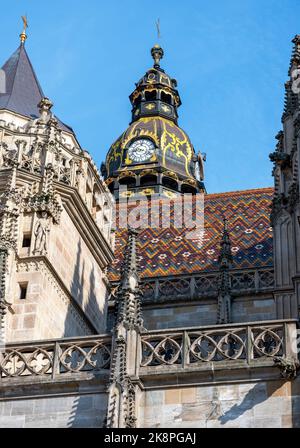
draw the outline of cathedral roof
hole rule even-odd
[[[218,259],[220,248],[220,240],[223,229],[224,216],[226,216],[228,229],[230,234],[233,259],[232,268],[239,269],[264,267],[273,265],[272,229],[270,223],[270,210],[273,193],[273,188],[258,189],[205,195],[204,234],[201,244],[198,239],[187,239],[187,229],[171,227],[165,228],[154,228],[148,227],[141,230],[139,236],[139,260],[142,277],[151,277],[187,274],[217,270],[219,268]],[[123,251],[126,244],[126,230],[122,229],[116,233],[116,258],[110,271],[110,277],[113,282],[119,278]]]
[[[23,43],[22,43],[1,68],[5,74],[5,89],[0,88],[0,109],[4,109],[35,119],[39,117],[38,105],[43,97],[45,96],[36,75]],[[73,129],[58,120],[60,128],[68,132],[73,132]]]

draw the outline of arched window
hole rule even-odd
[[[163,177],[162,182],[163,186],[164,186],[173,190],[178,190],[178,184],[176,180],[172,178],[168,177]]]
[[[152,174],[147,174],[143,176],[142,176],[140,181],[140,185],[143,186],[152,186],[157,184],[157,176]]]
[[[166,93],[162,91],[161,94],[161,101],[162,101],[168,104],[172,104],[172,100],[171,95],[167,94]]]
[[[119,184],[121,185],[125,185],[130,188],[131,187],[135,187],[136,185],[136,179],[133,177],[125,176],[127,177],[124,177],[119,180]]]
[[[153,91],[146,91],[145,93],[145,97],[146,101],[151,101],[156,100],[157,96],[157,92],[155,90]]]
[[[195,188],[192,186],[188,184],[182,184],[181,188],[181,192],[183,193],[187,193],[196,194],[197,192],[196,188]]]

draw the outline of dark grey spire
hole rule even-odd
[[[0,109],[7,109],[20,114],[34,118],[39,117],[38,104],[44,96],[43,92],[35,73],[23,44],[21,44],[18,48],[3,66],[2,69],[5,74],[5,93],[0,93]]]
[[[45,96],[39,82],[29,58],[23,43],[22,42],[18,48],[2,67],[4,74],[4,86],[1,85],[0,94],[0,109],[4,109],[35,119],[40,116],[39,105],[41,101]],[[73,132],[72,128],[58,120],[60,128],[68,132]]]

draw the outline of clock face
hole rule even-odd
[[[142,162],[147,160],[153,155],[155,147],[153,142],[151,140],[145,139],[141,139],[134,141],[130,146],[128,150],[128,155],[130,159],[136,162]]]

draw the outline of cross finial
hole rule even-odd
[[[155,44],[153,48],[151,50],[151,54],[154,61],[154,67],[158,69],[159,69],[160,65],[160,60],[163,58],[164,52],[160,45],[159,44]],[[158,41],[161,37],[160,26],[160,19],[158,18],[156,22],[157,33]]]
[[[23,30],[21,34],[20,35],[21,44],[24,45],[25,41],[27,38],[26,30],[28,27],[28,25],[27,16],[21,16],[21,18],[23,22]]]
[[[160,24],[160,19],[158,18],[156,22],[157,33],[158,41],[161,37]]]

